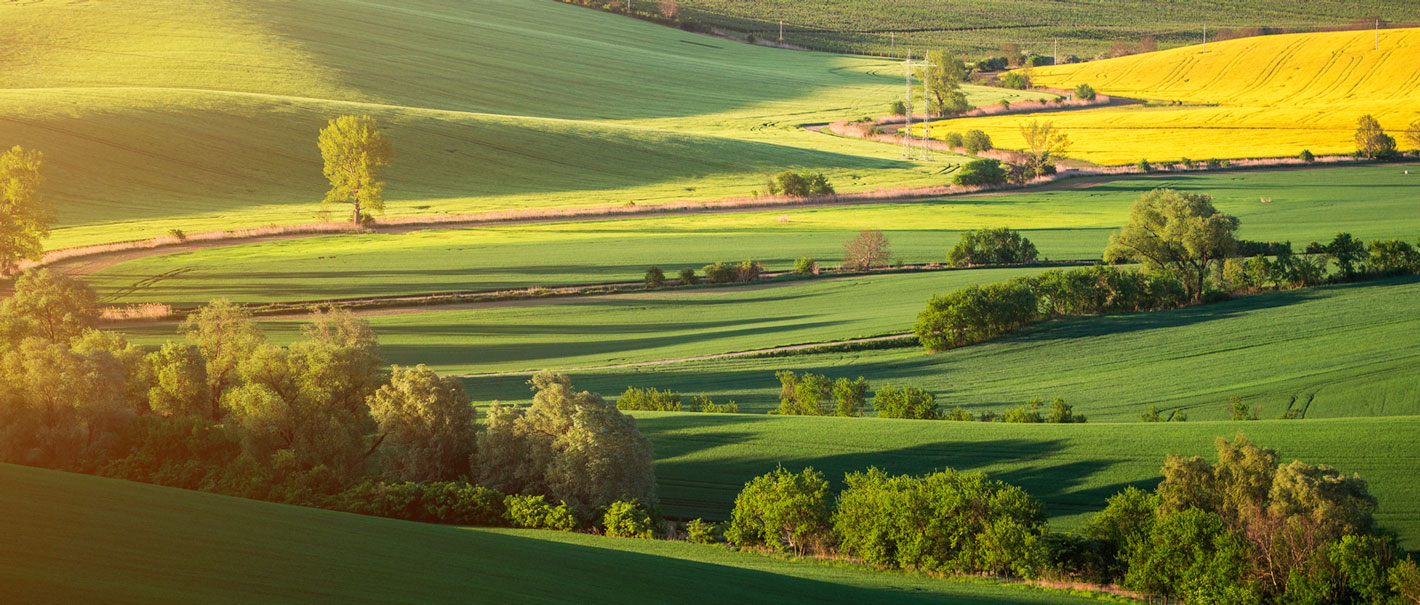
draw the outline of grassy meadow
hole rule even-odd
[[[1420,357],[1420,347],[1411,336],[1420,330],[1420,280],[1404,279],[1265,294],[1172,311],[1076,318],[1048,322],[990,342],[929,355],[918,347],[749,359],[730,359],[571,373],[579,387],[614,397],[630,385],[708,394],[717,401],[735,400],[743,411],[764,413],[778,406],[777,369],[807,371],[837,377],[867,377],[875,387],[890,384],[917,386],[933,392],[944,409],[960,406],[975,413],[1017,407],[1032,398],[1062,397],[1093,423],[1134,423],[1152,404],[1166,414],[1183,409],[1191,421],[1228,419],[1228,398],[1236,396],[1257,407],[1263,419],[1297,409],[1309,419],[1360,416],[1420,415],[1420,377],[1412,371]],[[526,377],[469,378],[467,385],[476,400],[527,400]],[[896,325],[908,331],[917,311],[911,310]]]
[[[1101,164],[1127,164],[1146,158],[1154,162],[1214,158],[1295,157],[1305,148],[1316,154],[1340,154],[1355,151],[1354,134],[1359,117],[1373,114],[1397,139],[1401,150],[1414,147],[1398,133],[1420,116],[1420,66],[1420,28],[1372,31],[1274,35],[1234,40],[1191,46],[1088,63],[1035,68],[1032,79],[1043,86],[1069,87],[1087,83],[1105,94],[1167,102],[1166,106],[1127,106],[1045,114],[1026,114],[945,121],[934,128],[936,135],[978,127],[988,133],[998,146],[1019,149],[1025,145],[1017,129],[1022,120],[1050,120],[1073,140],[1068,156]]]
[[[940,183],[939,173],[961,159],[944,153],[934,162],[905,162],[891,145],[802,131],[797,124],[878,115],[901,89],[901,68],[882,60],[769,49],[715,39],[555,2],[520,0],[373,2],[318,0],[296,3],[199,0],[181,3],[13,3],[0,10],[0,21],[15,49],[0,68],[0,116],[6,145],[19,144],[47,153],[48,196],[58,209],[59,223],[48,245],[54,248],[196,231],[317,221],[325,186],[315,139],[326,120],[341,114],[368,114],[379,120],[396,152],[387,174],[388,216],[546,207],[601,206],[746,196],[763,189],[763,174],[793,167],[826,172],[840,191]],[[1023,93],[973,87],[972,100],[986,104]]]
[[[941,262],[966,229],[1006,226],[1022,231],[1050,259],[1098,259],[1111,234],[1127,221],[1129,207],[1146,191],[1160,186],[1214,195],[1218,209],[1241,218],[1241,238],[1293,242],[1298,249],[1311,241],[1326,241],[1342,230],[1366,240],[1400,238],[1413,242],[1420,233],[1420,213],[1413,212],[1420,178],[1392,165],[1316,169],[1095,178],[1066,181],[1061,188],[963,197],[921,202],[501,226],[388,234],[335,235],[162,254],[120,263],[86,278],[106,304],[161,302],[184,308],[223,298],[244,302],[303,301],[370,296],[519,288],[640,280],[647,266],[658,265],[670,276],[683,267],[698,269],[717,260],[759,259],[771,270],[789,270],[797,257],[807,255],[833,266],[842,258],[842,243],[862,229],[881,229],[888,234],[894,258],[910,263]]]
[[[1061,593],[932,578],[737,552],[725,548],[656,540],[614,539],[547,531],[474,529],[373,518],[10,465],[0,465],[0,508],[10,528],[0,549],[0,580],[9,598],[20,601],[385,602],[535,602],[622,603],[631,600],[709,603],[740,602],[791,603],[849,599],[856,601],[1053,604],[1087,601]]]

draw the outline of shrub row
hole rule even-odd
[[[578,516],[572,505],[564,501],[554,503],[540,495],[508,495],[464,481],[422,482],[398,482],[394,483],[367,481],[339,493],[324,507],[359,514],[420,522],[489,527],[508,527],[573,531],[579,527]],[[652,538],[656,524],[654,512],[639,500],[631,498],[611,501],[598,512],[596,526],[610,536]]]
[[[663,391],[650,387],[645,388],[629,387],[618,399],[616,405],[619,410],[627,411],[634,410],[679,412],[684,411],[708,413],[739,413],[739,405],[733,401],[722,404],[714,403],[708,396],[702,395],[690,396],[688,404],[683,405],[681,394],[670,391]]]

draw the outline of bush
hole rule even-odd
[[[1215,170],[1220,169],[1224,166],[1221,160],[1215,159],[1208,159],[1205,163],[1206,168],[1210,170]]]
[[[960,241],[947,255],[948,263],[955,266],[1019,264],[1037,261],[1038,251],[1032,242],[1009,228],[997,229],[982,229],[963,233]]]
[[[810,467],[796,474],[779,467],[776,471],[751,479],[737,496],[726,537],[730,543],[740,546],[761,546],[780,551],[791,551],[798,555],[821,549],[829,539],[830,516],[827,503],[828,481]]]
[[[904,116],[907,112],[906,105],[903,99],[898,99],[891,102],[888,107],[888,114],[896,116]]]
[[[740,412],[739,407],[736,403],[732,401],[722,404],[715,404],[708,396],[702,395],[698,395],[691,398],[691,402],[689,407],[689,411],[704,413],[711,413],[732,414]]]
[[[1088,83],[1082,83],[1075,88],[1074,93],[1075,98],[1088,101],[1092,101],[1096,99],[1097,93]]]
[[[773,177],[770,181],[769,189],[771,194],[798,197],[804,197],[814,195],[826,195],[833,194],[834,190],[824,174],[808,172],[796,173],[792,171],[784,171]]]
[[[1084,415],[1073,413],[1073,407],[1060,397],[1055,397],[1052,402],[1051,411],[1047,421],[1051,423],[1083,423],[1087,420]]]
[[[964,186],[993,186],[1005,183],[1008,175],[999,160],[982,158],[971,161],[961,167],[953,180],[954,184]]]
[[[802,256],[795,260],[794,272],[799,275],[817,275],[819,272],[819,268],[814,258],[809,256]]]
[[[879,417],[886,418],[919,419],[931,420],[940,418],[934,394],[915,387],[901,387],[888,385],[879,389],[874,393],[873,406]]]
[[[972,154],[994,149],[993,142],[987,134],[978,129],[967,130],[964,136],[964,148],[967,153]]]
[[[1003,284],[974,285],[943,295],[934,296],[918,317],[914,332],[923,346],[932,352],[988,340],[1038,320],[1038,299],[1025,280],[1014,280]]]
[[[705,266],[702,271],[707,281],[714,284],[729,283],[735,281],[736,268],[733,264],[722,262],[717,262],[713,264]]]
[[[1019,90],[1028,89],[1031,85],[1030,79],[1021,73],[1017,72],[1008,72],[999,76],[998,79],[1002,87]]]
[[[845,476],[845,488],[838,496],[832,524],[841,552],[858,557],[873,566],[923,570],[941,573],[992,573],[1032,578],[1045,562],[1041,539],[1046,524],[1042,505],[1019,488],[988,479],[982,474],[963,474],[951,469],[919,477],[891,476],[874,468]]]
[[[1298,158],[1302,161],[1309,163],[1316,161],[1314,155],[1308,150],[1304,150],[1299,154]]]
[[[962,134],[958,132],[951,132],[946,135],[945,139],[944,139],[947,145],[954,149],[959,148],[965,148],[965,140]]]
[[[618,399],[616,405],[617,409],[625,411],[634,410],[663,411],[681,411],[681,403],[680,396],[674,392],[658,390],[654,388],[641,388],[629,387]]]
[[[860,416],[866,397],[868,382],[862,376],[855,380],[840,378],[835,381],[823,375],[805,373],[800,375],[788,370],[775,373],[781,384],[780,405],[773,413],[782,415],[845,416]]]
[[[463,481],[442,482],[412,482],[390,483],[366,482],[345,490],[336,499],[336,507],[354,513],[413,521],[474,526],[507,526],[505,496],[499,492]]]
[[[1149,173],[1154,171],[1154,166],[1146,159],[1141,159],[1138,163],[1136,167],[1140,172]]]
[[[743,282],[751,282],[757,280],[764,271],[763,265],[757,261],[746,259],[734,267],[734,277],[736,281]]]
[[[577,525],[576,518],[567,502],[562,502],[556,506],[551,505],[542,496],[532,495],[508,495],[504,501],[508,518],[513,527],[532,529],[548,529],[564,531],[573,531]]]
[[[1372,242],[1369,247],[1369,255],[1366,263],[1368,271],[1381,275],[1395,275],[1415,273],[1420,270],[1420,253],[1407,242],[1397,239]]]
[[[695,544],[713,544],[719,542],[722,538],[719,534],[717,524],[704,521],[703,519],[698,518],[687,522],[685,527],[686,533],[686,541]]]
[[[682,268],[679,273],[679,280],[682,285],[694,285],[698,283],[698,279],[695,270],[692,268]]]
[[[649,539],[653,537],[654,520],[650,511],[637,499],[614,501],[606,506],[603,514],[601,523],[606,535],[612,537],[642,538]]]
[[[1009,409],[1002,413],[998,420],[999,422],[1010,423],[1043,423],[1044,419],[1038,410],[1042,404],[1039,400],[1033,398],[1024,405],[1020,407]]]
[[[659,267],[653,266],[647,269],[644,278],[645,287],[648,289],[653,289],[665,286],[665,275]]]

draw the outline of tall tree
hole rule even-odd
[[[324,173],[331,186],[324,200],[325,204],[340,203],[352,205],[352,222],[360,223],[368,217],[370,211],[384,211],[383,193],[384,183],[378,180],[378,168],[389,165],[392,154],[392,147],[379,131],[376,121],[370,116],[355,116],[345,115],[332,120],[320,132],[318,143],[324,162]]]
[[[43,252],[42,240],[47,237],[54,218],[52,209],[42,201],[39,191],[43,181],[41,170],[43,159],[41,152],[26,150],[18,145],[0,155],[0,275],[13,273],[18,267],[19,261],[24,259],[39,260]]]
[[[1055,173],[1054,161],[1068,150],[1070,143],[1068,137],[1054,126],[1053,122],[1032,120],[1021,124],[1019,128],[1022,137],[1026,143],[1026,178],[1034,178]]]
[[[432,370],[421,364],[413,368],[394,367],[390,381],[369,398],[370,412],[379,426],[381,461],[384,476],[398,481],[448,481],[469,475],[469,464],[476,436],[475,412],[461,382],[453,378],[440,376]]]
[[[1378,121],[1372,115],[1364,115],[1358,121],[1358,127],[1355,134],[1355,140],[1357,147],[1357,152],[1360,156],[1368,158],[1384,158],[1393,155],[1396,149],[1396,143],[1394,139],[1385,133]]]
[[[929,96],[929,112],[938,115],[944,115],[960,113],[970,108],[965,95],[960,89],[960,85],[966,77],[966,67],[960,59],[941,50],[929,51],[927,59],[931,66],[920,69],[917,76],[925,82]]]
[[[240,384],[238,366],[256,352],[265,342],[265,337],[252,321],[250,312],[226,300],[217,300],[191,314],[180,329],[197,348],[205,362],[205,373],[207,384],[207,413],[212,421],[220,421],[223,415],[222,400],[224,393]]]
[[[1235,233],[1239,224],[1238,218],[1220,213],[1213,205],[1211,196],[1164,189],[1156,189],[1143,195],[1131,208],[1129,223],[1119,232],[1113,235],[1104,255],[1106,261],[1124,260],[1143,263],[1147,269],[1173,275],[1184,283],[1186,293],[1194,302],[1201,298],[1210,267],[1221,264],[1236,246]]]
[[[21,334],[36,336],[55,343],[66,344],[94,325],[98,315],[95,293],[85,284],[49,269],[32,269],[24,273],[17,279],[14,294],[0,305],[0,313],[13,320],[18,320]]]

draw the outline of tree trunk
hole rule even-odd
[[[352,202],[353,209],[352,214],[352,224],[360,224],[360,205],[358,201],[356,202]]]

